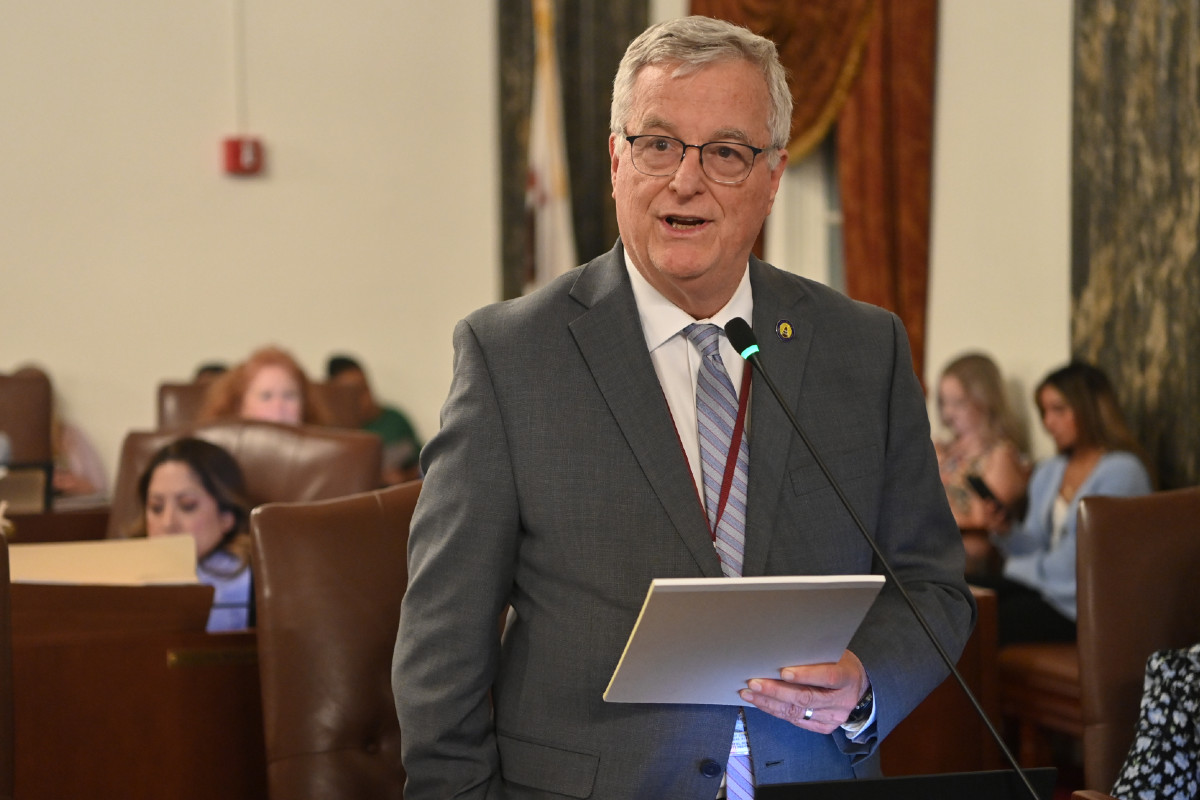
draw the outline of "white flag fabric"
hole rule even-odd
[[[557,55],[554,32],[554,0],[532,0],[536,57],[530,125],[526,201],[527,220],[532,230],[529,238],[533,267],[526,291],[548,283],[551,279],[573,268],[578,264],[571,212],[571,203]]]

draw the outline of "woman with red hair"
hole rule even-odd
[[[207,393],[205,403],[199,415],[200,422],[230,419],[262,420],[286,424],[329,424],[328,412],[317,396],[311,383],[298,363],[287,351],[275,346],[267,346],[256,351],[247,359],[214,380]]]

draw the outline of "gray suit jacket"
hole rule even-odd
[[[736,707],[606,704],[602,696],[653,578],[722,575],[697,494],[649,356],[619,243],[614,249],[531,296],[477,310],[456,328],[454,377],[439,431],[421,454],[427,476],[411,530],[409,575],[396,649],[393,682],[401,727],[408,800],[455,797],[691,798],[713,800],[729,752]],[[939,480],[924,403],[902,327],[894,316],[751,258],[754,319],[764,362],[821,454],[951,654],[958,654],[972,626],[974,607],[963,578],[962,544]],[[878,573],[872,553],[765,385],[754,375],[751,405],[749,512],[744,575]],[[750,708],[747,723],[759,784],[876,775],[880,741],[947,672],[895,590],[885,588],[849,647],[862,661],[875,689],[877,720],[866,744],[804,731]],[[498,621],[507,605],[513,609],[501,644]],[[782,319],[795,329],[789,341],[774,333]]]

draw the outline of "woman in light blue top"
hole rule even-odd
[[[152,458],[139,480],[138,490],[144,513],[137,533],[150,536],[190,534],[196,542],[198,580],[215,588],[214,603],[207,624],[209,632],[245,629],[253,625],[253,594],[247,528],[249,505],[245,499],[244,478],[236,460],[221,447],[197,438],[181,438],[161,448]]]
[[[993,541],[1006,557],[1002,579],[992,587],[997,590],[1001,645],[1018,641],[1074,641],[1076,612],[1076,524],[1079,499],[1091,495],[1130,496],[1151,493],[1153,483],[1145,457],[1126,424],[1109,380],[1100,369],[1077,360],[1047,375],[1034,392],[1043,425],[1055,442],[1057,455],[1037,465],[1029,482],[1027,512],[1023,521],[1012,521],[1001,507],[991,504],[988,522]]]

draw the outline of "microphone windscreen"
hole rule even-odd
[[[747,358],[758,350],[756,336],[748,323],[740,317],[734,317],[725,326],[725,332],[730,342],[743,358]]]

